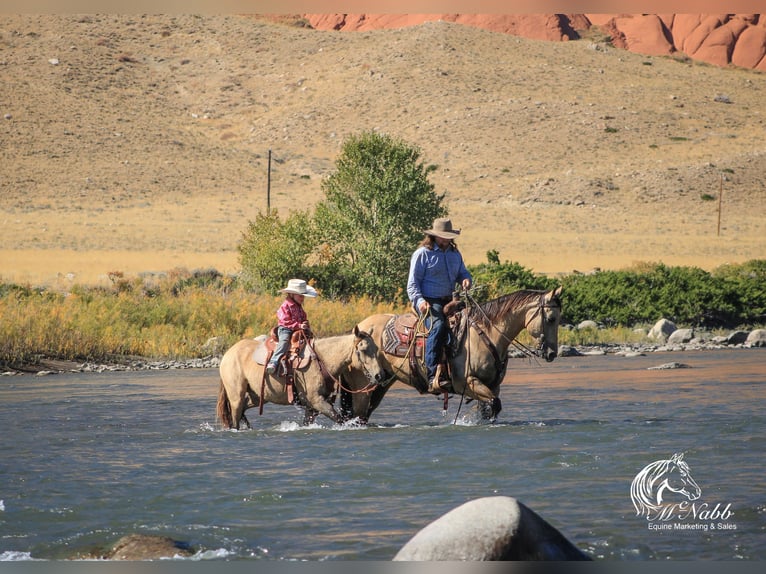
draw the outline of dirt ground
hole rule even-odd
[[[561,43],[535,41],[437,21],[407,29],[357,33],[324,32],[237,16],[0,15],[0,24],[0,279],[37,284],[103,282],[109,271],[138,272],[207,267],[230,273],[238,270],[236,246],[249,220],[266,208],[268,152],[272,150],[271,207],[284,214],[293,208],[307,209],[322,197],[321,180],[331,172],[345,137],[363,130],[381,130],[420,147],[424,162],[439,166],[431,178],[462,234],[459,243],[469,264],[484,262],[487,250],[498,249],[501,260],[517,261],[533,270],[552,274],[625,267],[642,260],[707,268],[766,256],[766,75],[749,70],[719,68],[680,59],[641,56],[609,47],[597,38]]]

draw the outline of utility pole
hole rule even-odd
[[[268,160],[267,183],[267,216],[270,215],[270,201],[271,179],[271,163],[272,151],[273,150],[269,149],[268,154]]]
[[[721,174],[720,177],[719,201],[718,204],[718,219],[717,232],[717,236],[720,237],[721,221],[722,196],[723,194],[723,174]]]

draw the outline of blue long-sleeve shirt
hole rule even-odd
[[[471,280],[471,276],[464,263],[461,254],[451,247],[445,252],[435,244],[432,249],[422,246],[415,251],[411,258],[407,288],[408,298],[416,308],[424,298],[447,298],[451,296],[456,283],[461,282],[467,278]]]

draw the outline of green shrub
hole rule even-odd
[[[479,301],[491,299],[521,289],[550,289],[556,286],[557,282],[544,276],[535,274],[530,270],[515,262],[500,263],[499,254],[496,250],[489,250],[487,254],[487,263],[471,266],[467,266],[473,277],[475,288],[474,297]]]

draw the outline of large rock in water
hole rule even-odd
[[[499,496],[482,498],[470,501],[450,511],[426,526],[404,545],[392,560],[397,561],[501,561],[524,560],[591,560],[588,556],[577,548],[556,529],[527,507],[512,497]]]
[[[168,537],[152,535],[130,534],[119,539],[103,557],[109,560],[152,560],[172,558],[178,556],[188,557],[194,555],[194,550],[184,543]]]

